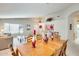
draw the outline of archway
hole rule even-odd
[[[75,42],[78,37],[79,39],[78,35],[79,37],[78,33],[79,34],[77,30],[77,25],[79,25],[79,11],[76,11],[72,13],[71,14],[69,17],[68,22],[69,28],[68,33],[68,37],[70,40],[71,41],[74,43],[78,43],[79,42]]]
[[[79,56],[79,52],[78,54],[79,48],[79,44],[75,44],[77,43],[75,41],[77,37],[75,36],[77,35],[76,32],[77,34],[76,29],[77,26],[76,21],[78,20],[75,20],[76,15],[79,15],[79,10],[74,12],[73,12],[69,15],[68,20],[68,27],[69,25],[68,34],[68,40],[69,38],[68,47],[69,52],[72,56],[73,55],[77,56],[75,55]]]

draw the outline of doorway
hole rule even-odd
[[[75,11],[77,12],[73,12],[69,17],[68,24],[69,25],[68,36],[69,41],[68,42],[68,50],[70,55],[73,56],[79,56],[79,51],[78,53],[79,49],[79,11]],[[70,29],[70,24],[72,24],[72,29]]]

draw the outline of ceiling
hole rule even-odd
[[[12,17],[16,18],[14,17],[28,17],[39,16],[43,16],[48,14],[51,13],[57,12],[69,7],[71,4],[69,3],[0,3],[0,18]]]

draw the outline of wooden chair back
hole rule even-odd
[[[56,50],[54,54],[52,55],[55,56],[66,56],[66,52],[67,44],[68,40],[64,42],[62,47]]]
[[[60,54],[62,49],[60,48],[58,49],[57,49],[53,55],[54,56],[60,56],[62,54]]]
[[[66,40],[63,44],[61,52],[60,56],[61,55],[62,56],[66,56],[66,54],[67,44],[68,40]]]
[[[13,56],[18,56],[18,52],[17,48],[14,52],[13,45],[11,43],[9,47],[10,49],[12,57]]]

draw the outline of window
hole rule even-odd
[[[77,24],[77,38],[79,38],[79,24]]]
[[[9,33],[13,34],[18,33],[16,34],[20,33],[18,34],[23,33],[23,26],[20,24],[16,24],[4,23],[4,33]]]

